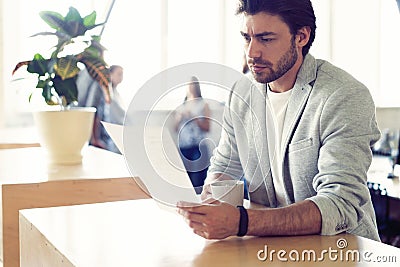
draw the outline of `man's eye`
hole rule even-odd
[[[261,38],[261,41],[265,43],[270,42],[274,39],[270,38]]]
[[[244,41],[247,43],[249,43],[251,40],[251,38],[247,36],[243,36]]]

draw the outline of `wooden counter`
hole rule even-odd
[[[68,205],[142,198],[147,196],[137,185],[127,168],[123,156],[101,149],[89,146],[85,152],[82,164],[72,165],[48,165],[44,152],[41,147],[28,148],[6,149],[0,150],[0,184],[2,184],[2,195],[1,200],[2,214],[0,223],[2,218],[2,229],[3,261],[4,267],[19,267],[19,236],[18,213],[20,209]]]
[[[88,147],[82,164],[69,166],[53,165],[47,164],[42,148],[36,147],[32,148],[10,149],[0,150],[0,179],[3,194],[2,198],[3,239],[4,256],[0,255],[0,259],[4,259],[4,267],[19,267],[18,232],[18,213],[20,209],[57,206],[142,198],[147,197],[136,184],[126,166],[123,156],[93,147]],[[392,198],[400,199],[400,190],[399,179],[386,179],[387,173],[390,169],[389,162],[383,158],[375,157],[368,175],[368,180],[384,184]],[[399,166],[396,166],[396,174],[400,173]]]
[[[400,249],[367,239],[351,235],[325,236],[274,237],[256,238],[249,237],[243,238],[233,237],[220,241],[208,241],[194,234],[180,215],[160,209],[152,199],[145,200],[121,201],[116,202],[41,209],[20,210],[21,266],[75,266],[82,267],[137,266],[156,267],[169,266],[178,267],[191,266],[227,266],[232,267],[241,266],[393,266],[400,261]],[[300,254],[299,262],[289,258],[289,253],[295,258],[296,252]],[[389,264],[377,265],[376,261],[384,258]],[[287,252],[279,260],[277,252],[283,250]],[[315,252],[315,260],[312,253],[308,260],[308,254]],[[355,262],[358,253],[360,261]],[[301,255],[305,255],[302,261]],[[288,261],[284,262],[285,257]]]
[[[0,128],[0,149],[22,148],[23,147],[39,147],[39,140],[36,129],[35,127],[23,127],[13,128]]]

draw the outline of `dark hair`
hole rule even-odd
[[[192,76],[190,79],[190,81],[189,85],[193,85],[195,90],[196,97],[201,98],[202,98],[200,86],[200,83],[197,77],[196,76]],[[187,95],[184,99],[185,102],[187,99]]]
[[[302,51],[303,57],[307,54],[315,38],[316,26],[316,19],[312,4],[310,0],[240,0],[236,13],[238,15],[243,13],[246,15],[253,15],[257,13],[262,12],[280,16],[281,18],[288,26],[292,35],[295,35],[303,27],[307,26],[311,28],[310,38],[306,46],[304,46]]]
[[[190,80],[191,82],[190,84],[194,86],[196,95],[198,97],[202,97],[201,93],[200,84],[198,78],[196,76],[192,76]]]

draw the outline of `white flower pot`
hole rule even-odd
[[[66,165],[75,164],[80,164],[82,161],[82,155],[84,147],[87,145],[92,132],[93,122],[96,109],[94,108],[88,107],[86,108],[74,108],[69,110],[57,111],[39,111],[33,112],[33,116],[38,133],[41,146],[46,150],[48,157],[48,163],[53,164],[62,164]]]

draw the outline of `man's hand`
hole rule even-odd
[[[237,234],[239,225],[240,213],[236,207],[213,199],[213,203],[209,203],[197,204],[193,203],[179,202],[177,206],[179,214],[183,215],[189,226],[193,229],[194,233],[207,239],[223,239]]]
[[[210,202],[208,200],[212,198],[212,195],[211,188],[210,184],[206,184],[204,185],[203,186],[203,190],[202,188],[201,196],[200,196],[202,201]]]

